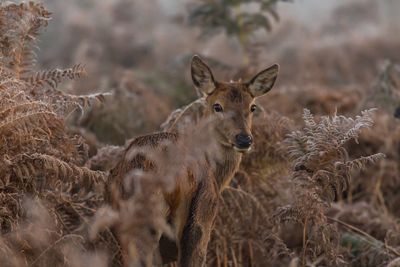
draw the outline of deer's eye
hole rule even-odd
[[[254,105],[251,105],[250,111],[253,112],[257,109],[257,105],[253,104]]]
[[[213,110],[216,112],[222,112],[223,110],[222,106],[219,104],[217,103],[213,105]]]

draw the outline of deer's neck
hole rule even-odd
[[[226,186],[228,186],[234,175],[238,169],[242,158],[242,154],[237,152],[231,148],[221,147],[221,153],[217,157],[215,163],[212,168],[213,168],[213,172],[218,186],[221,192]]]

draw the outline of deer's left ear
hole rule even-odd
[[[248,87],[249,88],[251,93],[254,97],[258,97],[265,94],[266,93],[271,90],[277,78],[277,77],[279,70],[279,64],[275,64],[270,67],[260,72],[256,75],[247,83]]]
[[[215,90],[216,86],[216,84],[212,73],[210,69],[207,65],[199,56],[195,55],[192,59],[191,68],[191,72],[192,80],[197,89],[199,89],[202,93],[206,94],[210,94]]]

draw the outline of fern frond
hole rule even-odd
[[[53,89],[57,88],[59,84],[66,78],[72,80],[83,77],[87,75],[86,71],[83,65],[78,64],[70,68],[62,70],[63,69],[57,69],[46,71],[38,72],[31,76],[25,79],[28,83],[30,85],[34,87],[38,86],[42,86],[47,83]]]
[[[38,127],[44,129],[50,129],[49,125],[62,127],[61,123],[56,114],[50,111],[34,111],[30,112],[14,117],[15,116],[8,117],[0,123],[0,133],[3,134],[8,131],[8,132],[17,130],[33,128],[37,128]]]
[[[48,105],[42,102],[38,101],[28,101],[24,102],[17,102],[17,104],[3,110],[0,109],[0,121],[4,121],[8,118],[15,118],[19,115],[18,114],[31,112],[32,110],[41,111],[49,111],[49,109]]]
[[[280,207],[274,215],[275,220],[276,220],[281,223],[288,222],[294,222],[303,224],[304,212],[303,210],[297,207],[295,207],[291,205],[286,205],[288,206]]]
[[[363,157],[362,157],[343,163],[337,165],[339,166],[342,164],[349,170],[359,170],[363,168],[369,164],[375,164],[386,157],[386,155],[382,153],[377,153],[375,154]]]
[[[317,254],[324,253],[333,262],[337,260],[339,243],[335,226],[327,223],[326,212],[328,206],[336,199],[342,198],[344,191],[348,190],[351,180],[351,170],[364,168],[369,163],[375,163],[385,156],[381,153],[359,158],[349,161],[349,155],[344,145],[351,139],[356,139],[360,133],[362,129],[371,127],[373,123],[372,114],[373,110],[364,111],[354,119],[335,115],[331,117],[323,116],[317,123],[309,111],[305,110],[303,116],[306,125],[302,130],[293,132],[285,141],[288,148],[288,153],[293,162],[294,169],[292,180],[296,185],[294,201],[291,205],[282,208],[278,211],[277,218],[281,221],[292,221],[304,224],[304,229],[308,228],[307,239],[307,246],[312,248]],[[302,256],[306,257],[306,250]]]
[[[308,109],[304,109],[303,111],[303,115],[302,117],[305,123],[306,128],[315,128],[317,125],[314,119],[314,117]]]
[[[106,96],[112,95],[112,93],[98,93],[87,95],[73,95],[64,93],[57,90],[52,93],[52,99],[54,102],[54,109],[60,114],[64,115],[68,115],[78,109],[83,113],[84,111],[95,103],[104,103]]]
[[[340,197],[342,193],[346,191],[349,187],[351,178],[348,172],[338,172],[335,170],[319,170],[313,175],[312,179],[315,181],[315,185],[319,187],[317,191],[320,198],[329,203],[335,200],[336,197]]]
[[[355,120],[351,122],[354,124],[343,136],[340,141],[340,145],[342,145],[348,141],[348,140],[353,139],[358,143],[357,139],[360,132],[363,128],[370,128],[373,124],[374,123],[372,118],[373,114],[373,112],[377,109],[370,109],[361,112],[361,116],[357,116]]]
[[[67,95],[69,96],[71,100],[75,100],[78,104],[79,102],[81,106],[84,107],[90,106],[93,102],[98,102],[102,103],[105,102],[105,98],[106,96],[110,96],[113,94],[109,92],[105,92],[107,93],[98,93],[87,95]]]
[[[34,47],[33,44],[29,44],[24,46],[22,52],[20,52],[20,56],[16,61],[15,65],[12,66],[14,66],[14,70],[19,78],[23,79],[23,77],[27,76],[32,70],[36,64],[37,58],[37,56],[34,50],[33,51]],[[32,39],[33,42],[36,39]]]
[[[21,78],[25,75],[30,72],[35,61],[34,44],[40,28],[47,26],[51,14],[44,8],[42,4],[31,2],[27,3],[22,3],[18,5],[13,3],[2,3],[1,7],[7,17],[7,23],[1,25],[0,31],[2,34],[1,46],[2,55],[7,58],[5,65],[10,71],[11,69],[17,78]]]
[[[26,154],[20,154],[11,160],[12,163],[10,167],[12,169],[12,173],[18,178],[26,178],[30,179],[36,177],[48,179],[50,181],[71,182],[80,184],[87,189],[91,189],[95,185],[104,182],[108,176],[105,172],[97,171],[93,171],[85,167],[79,167],[74,164],[63,161],[53,156],[35,153],[30,155]]]
[[[307,140],[306,136],[304,136],[302,132],[298,131],[295,131],[288,135],[288,136],[286,140],[285,139],[285,143],[287,146],[287,150],[290,158],[294,160],[301,158],[308,153]]]
[[[372,115],[374,109],[364,111],[354,119],[335,115],[333,117],[323,116],[317,124],[309,110],[304,110],[303,118],[306,125],[301,131],[296,131],[289,135],[285,141],[288,149],[288,154],[293,161],[295,166],[301,165],[306,166],[313,171],[319,168],[325,168],[324,166],[339,159],[343,162],[347,161],[348,156],[346,151],[343,147],[345,143],[351,139],[356,139],[360,133],[362,129],[371,127],[373,123]]]
[[[10,94],[11,92],[12,91],[16,91],[23,90],[24,87],[25,89],[26,83],[14,77],[9,77],[5,76],[7,77],[2,77],[2,79],[0,81],[0,94],[7,93],[5,94]]]

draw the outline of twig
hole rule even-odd
[[[400,252],[399,252],[394,248],[375,238],[369,234],[362,230],[354,226],[335,218],[326,216],[328,219],[335,222],[340,224],[355,232],[359,233],[359,234],[364,236],[371,240],[379,243],[384,247],[390,252],[399,257],[400,257]]]
[[[302,255],[303,253],[302,262],[302,267],[305,267],[306,265],[306,254],[307,238],[307,229],[308,219],[308,215],[305,219],[303,230],[303,251]]]
[[[83,240],[83,237],[79,235],[71,234],[63,236],[57,240],[51,245],[46,248],[33,262],[32,260],[31,266],[34,266],[39,260],[42,257],[49,251],[52,249],[59,243],[70,237],[74,238],[75,237]]]

